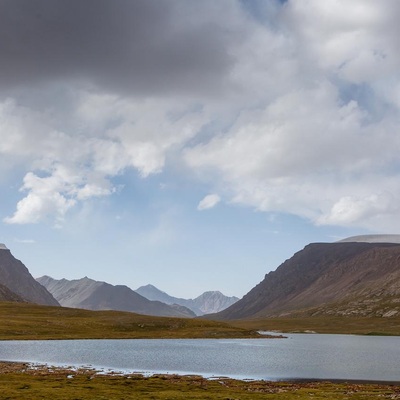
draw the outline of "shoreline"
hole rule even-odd
[[[94,400],[102,399],[113,400],[125,399],[158,400],[174,399],[179,400],[202,400],[206,399],[221,400],[233,399],[248,400],[309,400],[310,398],[344,400],[354,397],[358,400],[385,399],[400,399],[400,383],[390,384],[381,382],[377,383],[366,383],[308,380],[277,381],[255,380],[242,380],[219,376],[208,378],[198,375],[156,374],[148,375],[141,373],[122,373],[110,370],[100,370],[90,367],[59,367],[50,365],[22,362],[0,361],[0,398],[12,400],[26,399],[33,400],[47,398]]]
[[[0,375],[7,373],[24,373],[32,375],[42,375],[62,374],[75,375],[102,376],[141,377],[144,379],[151,377],[167,377],[176,379],[178,377],[184,378],[191,377],[212,381],[225,380],[250,383],[251,382],[260,382],[282,384],[311,384],[326,383],[339,384],[362,385],[395,386],[400,386],[400,381],[364,380],[358,379],[300,378],[278,379],[272,380],[264,379],[242,378],[244,379],[226,376],[205,376],[200,374],[192,373],[183,374],[171,372],[165,372],[126,371],[104,367],[102,368],[89,365],[85,366],[59,365],[21,361],[6,361],[0,360]]]

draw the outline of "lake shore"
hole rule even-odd
[[[171,398],[184,399],[291,399],[327,398],[336,399],[400,399],[400,386],[386,383],[366,383],[327,381],[297,381],[281,382],[254,380],[240,380],[223,377],[207,378],[197,375],[176,375],[156,374],[149,376],[138,373],[129,373],[123,374],[113,371],[103,371],[88,367],[80,368],[40,365],[22,362],[0,362],[0,388],[1,398],[14,399],[34,399],[47,398],[70,399],[131,399],[167,399]]]

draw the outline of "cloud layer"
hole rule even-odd
[[[398,17],[400,6],[397,0],[367,1],[305,0],[281,2],[271,0],[259,5],[257,16],[251,3],[230,1],[170,2],[114,0],[65,1],[57,0],[5,0],[0,5],[1,58],[0,85],[0,169],[7,175],[13,167],[25,172],[20,184],[21,196],[14,212],[4,220],[8,223],[36,223],[47,219],[60,225],[70,209],[90,199],[112,195],[117,189],[113,179],[134,168],[143,178],[162,171],[171,163],[185,165],[194,180],[208,181],[219,197],[263,211],[295,214],[318,224],[354,226],[395,232],[400,202],[399,164],[400,54]],[[215,205],[202,199],[200,210]]]

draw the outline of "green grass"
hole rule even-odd
[[[92,311],[59,307],[42,306],[23,303],[16,303],[0,302],[0,340],[15,339],[80,339],[139,338],[235,338],[258,337],[257,332],[237,327],[233,327],[226,323],[210,321],[199,319],[187,319],[146,316],[127,312],[107,311]]]
[[[245,329],[260,330],[270,330],[284,332],[300,332],[313,331],[319,333],[352,334],[375,335],[395,335],[400,336],[400,317],[385,318],[379,317],[345,317],[319,316],[309,317],[305,316],[303,317],[289,317],[269,318],[246,320],[230,321],[231,325]]]
[[[86,370],[73,371],[61,368],[53,368],[43,367],[38,370],[32,370],[21,364],[16,364],[0,363],[0,399],[56,399],[60,400],[99,399],[151,399],[155,400],[178,399],[254,400],[265,399],[291,400],[314,399],[335,399],[339,400],[350,399],[358,400],[377,399],[395,399],[400,397],[400,387],[387,385],[365,384],[331,383],[327,382],[293,383],[257,381],[241,381],[224,378],[209,380],[196,376],[157,375],[149,377],[134,374],[122,376],[118,375],[96,375],[94,371]]]

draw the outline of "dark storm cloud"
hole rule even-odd
[[[152,94],[207,91],[221,87],[233,61],[227,49],[234,38],[224,24],[219,25],[216,18],[207,19],[207,9],[216,10],[211,2],[197,2],[138,0],[1,0],[0,5],[0,88],[7,89],[22,85],[34,85],[42,82],[62,80],[82,81],[117,92],[126,91],[136,94]]]

